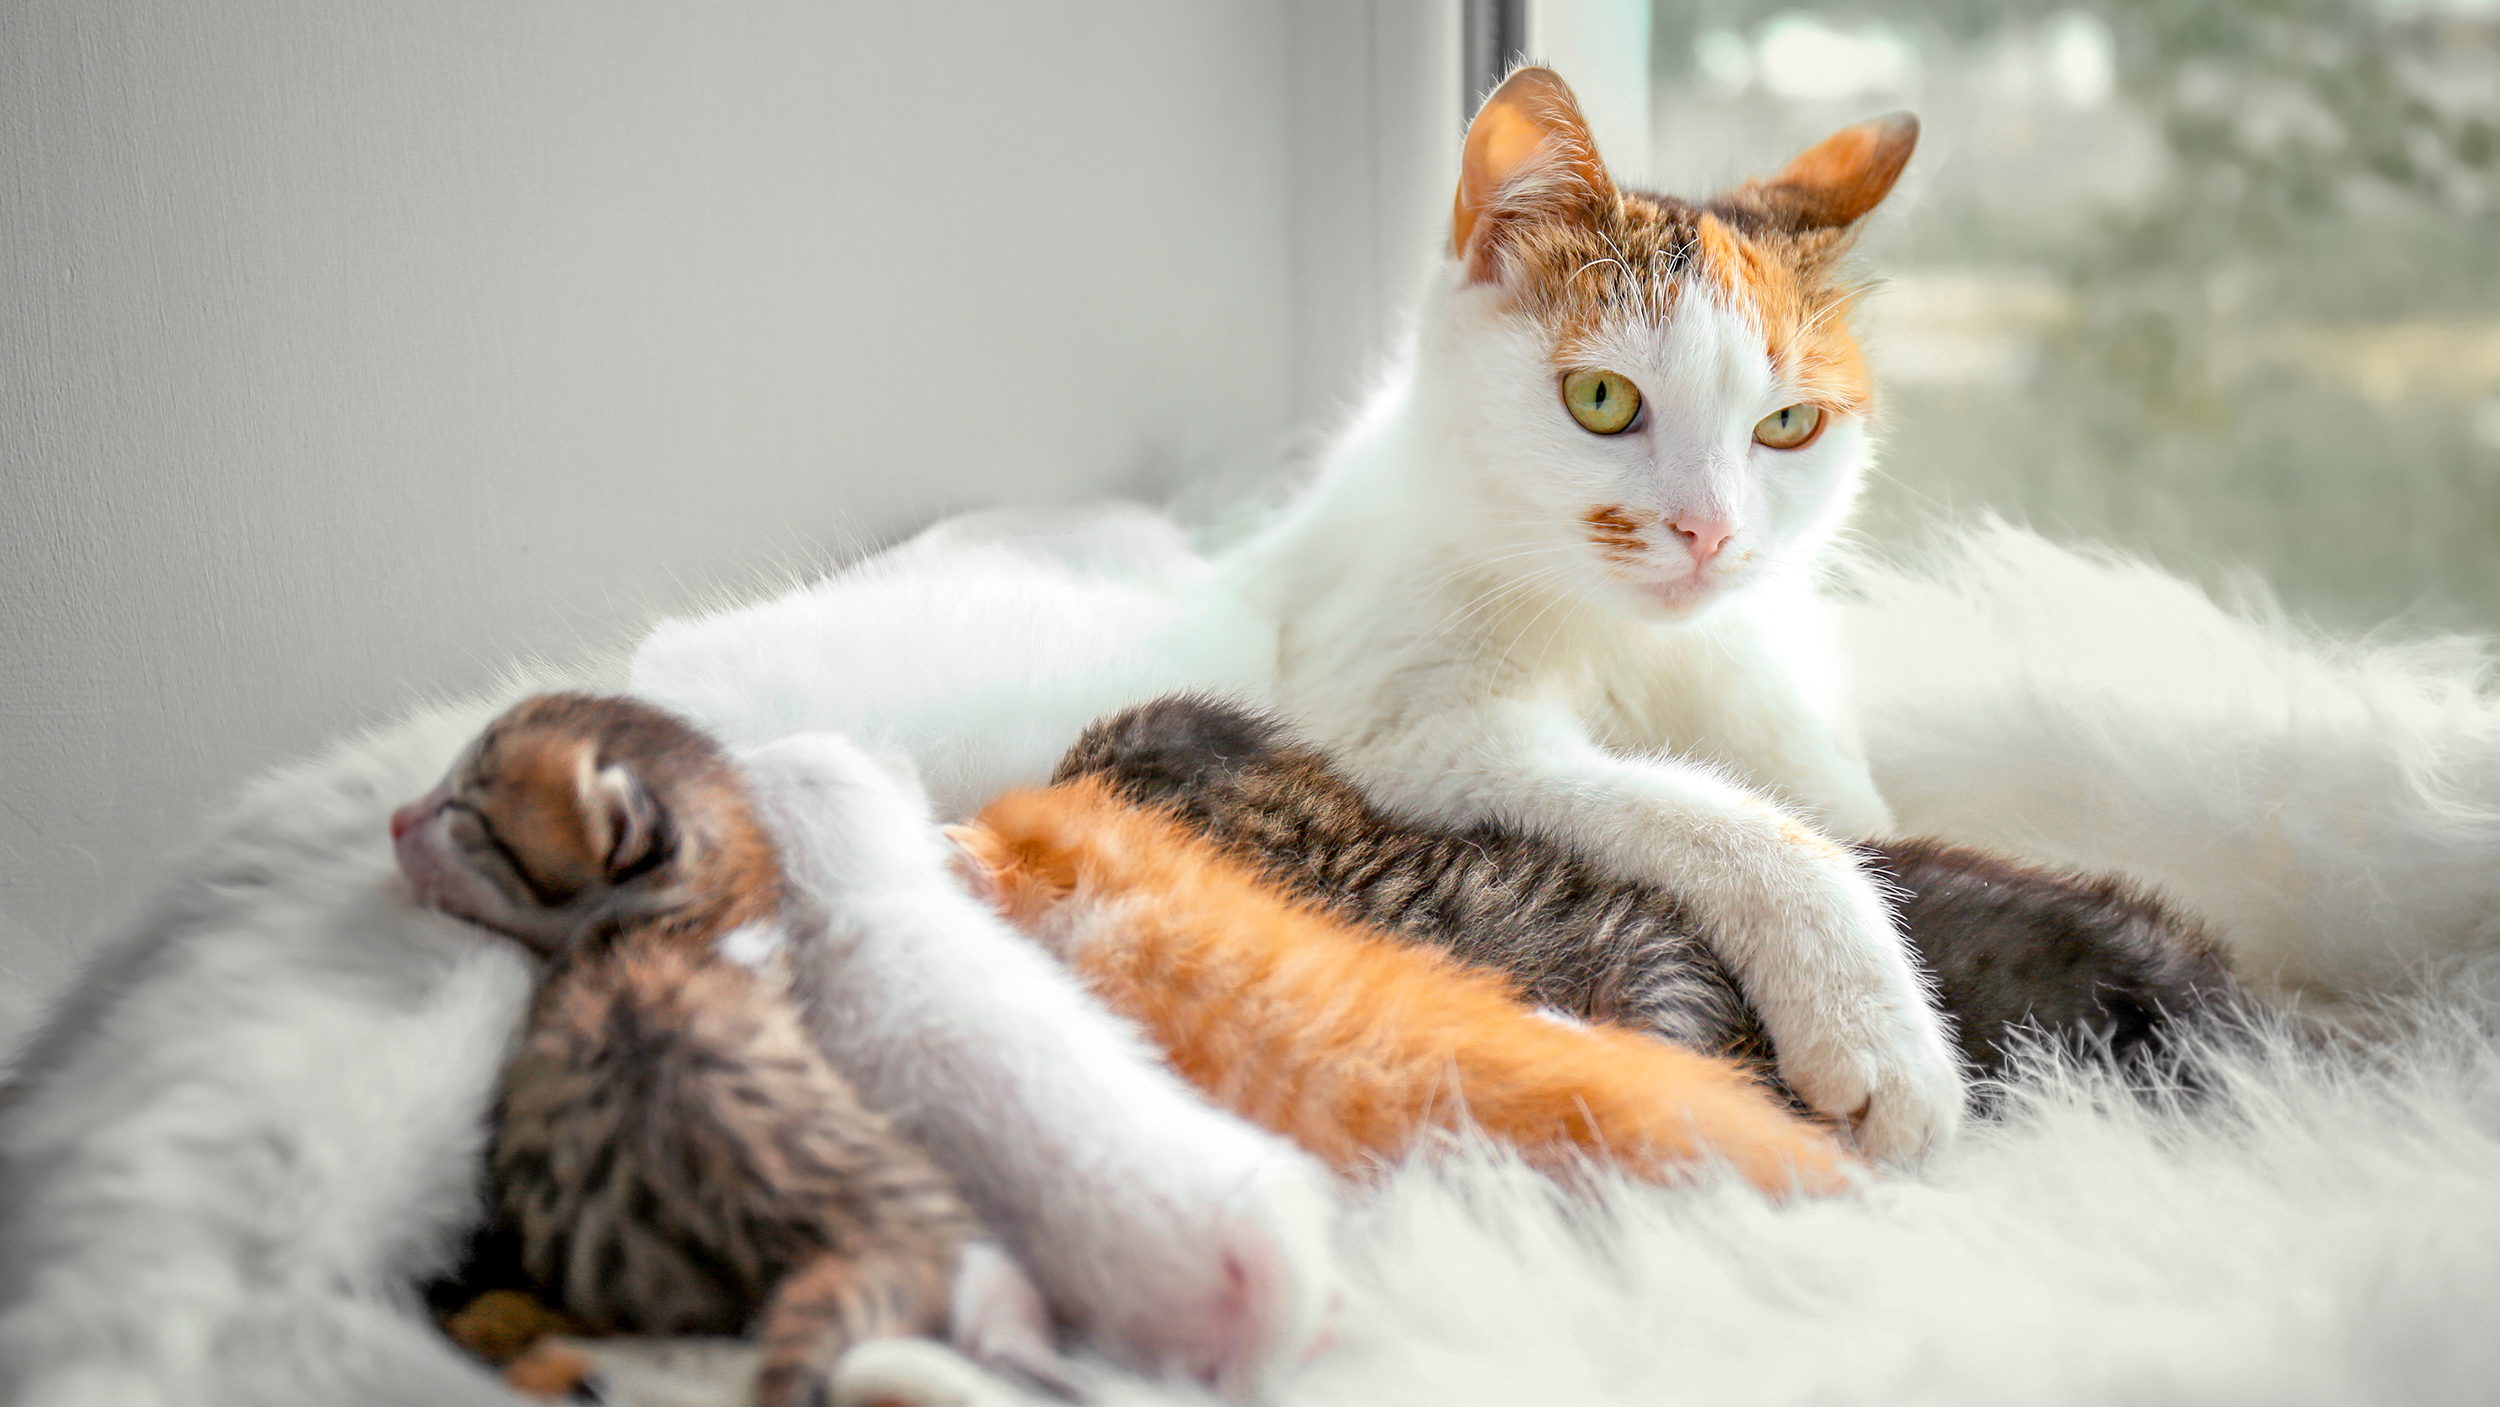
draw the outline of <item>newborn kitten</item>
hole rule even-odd
[[[792,931],[797,1003],[815,1040],[910,1137],[939,1156],[1040,1284],[1056,1316],[1117,1362],[1146,1373],[1197,1378],[1235,1402],[1260,1398],[1322,1342],[1331,1301],[1333,1190],[1325,1173],[1289,1143],[1209,1105],[1071,974],[966,891],[949,869],[951,854],[915,777],[837,734],[807,733],[781,738],[740,758],[757,806],[778,839],[793,886],[824,920]]]
[[[1664,890],[1615,877],[1552,841],[1486,823],[1459,829],[1395,817],[1370,804],[1327,760],[1279,721],[1216,699],[1174,695],[1095,722],[1062,759],[1057,778],[1099,777],[1135,803],[1161,807],[1299,894],[1336,912],[1514,974],[1534,999],[1586,1019],[1633,1025],[1689,1047],[1769,1065],[1772,1053],[1760,1022],[1688,913]],[[1929,841],[1861,845],[1869,867],[1905,890],[1898,915],[1973,1068],[1997,1076],[2029,1032],[2075,1052],[2128,1061],[2158,1054],[2181,1021],[2229,999],[2236,988],[2211,940],[2193,923],[2116,878],[2068,876]]]
[[[1518,1147],[1532,1162],[1566,1175],[1593,1158],[1656,1181],[1680,1181],[1715,1154],[1767,1193],[1838,1190],[1848,1161],[1825,1130],[1789,1113],[1738,1066],[1631,1031],[1558,1019],[1521,1001],[1506,978],[1295,901],[1170,818],[1129,804],[1099,778],[1079,778],[1042,791],[1010,792],[953,832],[975,884],[1009,919],[1058,954],[1109,1004],[1140,1022],[1183,1074],[1226,1106],[1298,1142],[1343,1173],[1404,1159],[1439,1132],[1471,1126]]]
[[[845,1347],[867,1338],[953,1332],[968,1351],[1050,1377],[1052,1357],[1037,1295],[995,1249],[944,1173],[870,1109],[826,1062],[790,1004],[777,924],[786,889],[779,861],[734,768],[712,741],[672,716],[628,698],[559,694],[525,700],[492,723],[431,794],[397,811],[390,822],[400,865],[417,902],[512,936],[554,959],[505,1076],[491,1153],[498,1210],[518,1234],[524,1268],[566,1314],[599,1332],[735,1334],[758,1322],[765,1353],[755,1398],[766,1404],[806,1403]]]

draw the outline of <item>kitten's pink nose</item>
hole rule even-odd
[[[424,805],[422,801],[406,804],[394,810],[390,816],[389,827],[392,840],[396,842],[423,819]]]
[[[1715,520],[1699,518],[1680,518],[1671,520],[1670,526],[1685,539],[1696,568],[1706,565],[1717,553],[1734,531],[1732,524]]]

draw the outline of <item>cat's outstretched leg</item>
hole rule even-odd
[[[1448,822],[1491,820],[1542,832],[1631,878],[1665,885],[1684,901],[1759,1012],[1776,1048],[1780,1075],[1809,1106],[1848,1125],[1865,1154],[1894,1161],[1920,1158],[1951,1142],[1963,1115],[1959,1067],[1874,881],[1852,854],[1785,811],[1700,766],[1676,760],[1615,756],[1589,741],[1566,714],[1526,701],[1497,699],[1439,714],[1344,749],[1343,761],[1388,806]]]

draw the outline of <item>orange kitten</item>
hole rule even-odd
[[[995,800],[971,826],[952,829],[976,886],[1013,922],[1055,951],[1106,1001],[1146,1027],[1183,1074],[1232,1110],[1298,1141],[1342,1172],[1357,1173],[1403,1158],[1437,1132],[1473,1125],[1551,1171],[1568,1172],[1591,1156],[1655,1181],[1684,1180],[1715,1155],[1767,1193],[1838,1191],[1852,1163],[1823,1129],[1788,1112],[1736,1065],[1620,1028],[1584,1026],[1531,1009],[1505,978],[1297,903],[1165,816],[1127,806],[1096,777]]]

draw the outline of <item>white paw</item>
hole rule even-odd
[[[831,1407],[1028,1407],[1038,1400],[988,1373],[948,1347],[926,1339],[896,1338],[862,1342],[843,1356],[833,1369],[828,1397]]]
[[[1965,1093],[1960,1065],[1873,882],[1835,849],[1817,860],[1821,908],[1789,942],[1809,945],[1796,962],[1772,965],[1787,972],[1777,993],[1756,994],[1778,1054],[1780,1075],[1810,1108],[1843,1124],[1864,1156],[1905,1165],[1942,1151],[1958,1133],[1963,1118]]]

